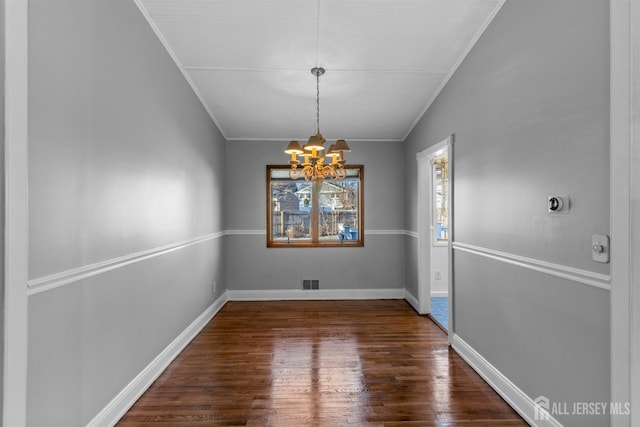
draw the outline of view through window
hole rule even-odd
[[[271,247],[280,246],[363,246],[363,166],[350,166],[346,168],[347,177],[341,180],[325,179],[320,181],[292,180],[289,176],[289,166],[267,166],[267,187],[269,204],[267,216],[267,245]]]
[[[434,245],[447,245],[449,238],[449,220],[448,197],[448,160],[446,155],[432,160],[433,180],[433,194],[434,198],[433,203],[434,212],[433,213],[435,234],[434,232]]]

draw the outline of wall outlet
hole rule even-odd
[[[213,281],[212,286],[212,292],[215,296],[216,290],[216,281]]]
[[[435,272],[435,280],[441,280],[442,276],[441,278],[441,271],[437,270]]]

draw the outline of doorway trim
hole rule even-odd
[[[611,402],[630,403],[630,414],[610,416],[612,427],[636,425],[640,416],[640,383],[637,379],[640,372],[640,291],[640,272],[634,261],[640,254],[640,224],[637,218],[640,189],[637,179],[640,174],[640,161],[637,154],[640,150],[637,130],[640,129],[638,85],[640,81],[637,71],[633,72],[640,62],[640,55],[636,54],[640,39],[637,19],[640,15],[640,0],[610,0],[610,37],[611,41],[610,74],[611,96],[610,103],[610,188],[611,278],[610,323],[611,339]]]
[[[8,426],[26,426],[27,413],[28,301],[27,291],[28,269],[28,0],[4,1],[5,30],[5,157],[4,162],[5,184],[5,242],[4,310],[3,377],[3,399],[2,424]]]
[[[418,183],[418,309],[419,314],[430,314],[431,274],[431,251],[433,235],[432,203],[433,181],[430,160],[439,152],[446,149],[448,154],[449,176],[449,190],[447,194],[449,213],[448,267],[449,271],[448,277],[449,307],[448,314],[449,332],[453,331],[452,300],[452,282],[453,284],[451,251],[453,236],[453,207],[452,203],[453,181],[453,134],[443,140],[416,154]],[[449,333],[450,339],[453,334]]]

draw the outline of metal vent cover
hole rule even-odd
[[[302,289],[305,290],[318,290],[319,288],[319,280],[317,279],[302,279]]]

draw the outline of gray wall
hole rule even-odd
[[[228,229],[241,231],[227,237],[227,281],[229,289],[246,290],[301,289],[301,278],[319,279],[321,289],[384,289],[404,287],[404,235],[386,230],[404,230],[402,175],[403,164],[402,145],[398,143],[370,142],[349,142],[352,149],[347,158],[348,163],[365,165],[364,173],[365,225],[365,246],[357,248],[310,248],[306,249],[278,248],[267,248],[265,234],[251,234],[246,231],[264,232],[266,225],[266,164],[286,164],[288,159],[283,152],[287,142],[244,142],[230,141],[227,146],[227,179],[225,209]]]
[[[630,201],[632,205],[630,231],[630,241],[633,242],[630,248],[630,260],[640,258],[640,76],[637,71],[640,67],[640,2],[636,0],[631,0],[631,7],[630,29],[631,35],[631,61],[633,72],[630,84],[632,88],[631,101],[632,106],[631,117],[631,130],[633,137],[631,144],[631,153],[635,153],[631,156]],[[640,354],[640,334],[636,333],[640,330],[640,293],[633,291],[631,306],[631,329],[636,337],[631,339],[630,345],[632,354]],[[640,381],[637,376],[640,371],[640,362],[637,357],[632,359],[631,375],[636,381],[631,381],[631,389],[633,420],[636,421],[640,420]],[[632,289],[636,290],[640,289],[640,265],[632,261],[630,274],[632,279],[630,285]],[[622,365],[618,360],[618,366]]]
[[[591,261],[591,234],[609,232],[609,2],[605,0],[546,0],[542,1],[510,0],[504,6],[406,141],[406,222],[408,230],[417,230],[417,190],[416,153],[454,133],[454,209],[456,242],[608,275],[610,266]],[[454,261],[454,332],[533,399],[542,394],[554,402],[609,401],[609,295],[608,291],[455,250]],[[570,194],[572,204],[569,216],[551,216],[546,213],[546,197],[552,194]],[[608,425],[608,417],[559,417],[567,426]],[[417,266],[416,254],[407,254],[407,278],[414,276]],[[416,243],[408,242],[407,251],[416,251]]]
[[[119,258],[223,231],[224,140],[134,3],[128,0],[31,0],[29,6],[29,134],[29,276],[31,281],[53,274],[69,274],[96,262],[115,261],[119,268],[29,297],[28,426],[81,426],[88,422],[215,300],[211,285],[216,279],[219,294],[224,291],[224,239],[214,239],[129,265],[117,264]]]
[[[4,266],[5,258],[4,254],[5,242],[4,230],[5,226],[5,163],[4,159],[5,143],[4,139],[5,135],[5,126],[4,122],[5,118],[5,0],[0,0],[0,243],[0,344],[0,384],[4,384],[4,351],[5,347],[4,326],[4,319],[5,315],[4,310],[5,302],[4,304],[5,285],[4,281],[5,275]],[[4,386],[0,390],[0,402],[4,402],[3,394]],[[0,403],[0,420],[3,416],[3,405]]]
[[[282,150],[287,142],[225,142],[132,2],[125,0],[30,0],[29,276],[33,280],[228,229],[237,232],[29,297],[29,346],[28,425],[75,426],[84,425],[214,300],[210,282],[217,281],[218,295],[225,290],[299,289],[301,277],[319,278],[324,289],[371,289],[406,288],[417,297],[417,239],[390,230],[417,230],[416,153],[454,133],[456,241],[607,275],[609,266],[590,262],[591,233],[608,233],[608,2],[604,0],[509,0],[404,145],[396,143],[351,142],[350,164],[365,164],[365,248],[267,249],[263,233],[266,219],[265,165],[287,163]],[[557,402],[609,401],[609,292],[464,253],[455,252],[455,332],[533,399],[542,394]],[[569,217],[549,217],[544,210],[550,193],[569,193],[573,203]],[[608,419],[559,417],[567,425],[607,425]]]

